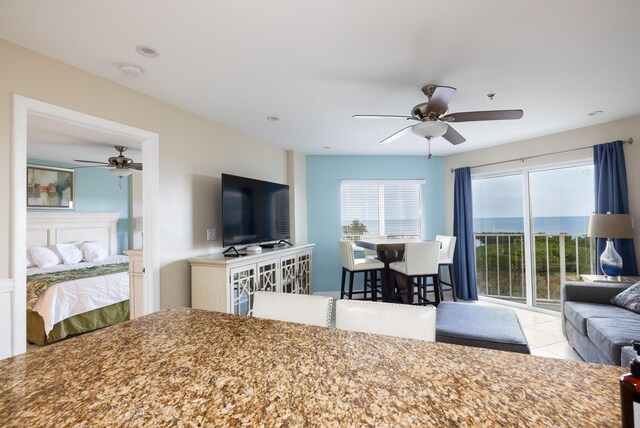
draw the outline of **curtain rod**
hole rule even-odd
[[[469,167],[470,169],[482,167],[495,165],[505,163],[518,161],[523,162],[526,160],[541,157],[557,154],[559,154],[581,150],[589,149],[595,146],[586,146],[584,147],[570,149],[548,153],[517,158],[508,160],[500,161],[478,165],[473,166]],[[633,138],[629,138],[628,140],[623,140],[623,144],[633,144]],[[455,168],[451,168],[451,173],[455,172]]]

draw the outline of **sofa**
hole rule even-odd
[[[629,287],[629,284],[586,282],[567,282],[562,285],[561,294],[562,330],[569,343],[585,361],[595,363],[628,367],[632,359],[636,357],[636,353],[631,346],[632,340],[640,340],[640,314],[614,305],[610,302],[612,298]]]

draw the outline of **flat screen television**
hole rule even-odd
[[[232,246],[246,244],[265,243],[275,241],[290,239],[289,202],[289,186],[281,184],[258,180],[226,174],[222,174],[222,211],[223,233],[223,246]]]

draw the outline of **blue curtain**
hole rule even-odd
[[[623,140],[594,146],[595,192],[596,214],[605,214],[609,211],[613,214],[628,214],[629,210],[626,171],[623,147]],[[615,239],[613,244],[623,260],[622,276],[638,276],[633,239]],[[596,263],[598,274],[602,274],[599,262],[599,256],[604,250],[606,243],[606,239],[597,239],[597,259]]]
[[[474,247],[475,241],[473,230],[472,199],[472,192],[470,168],[459,168],[455,170],[454,193],[454,222],[453,233],[457,238],[457,242],[454,255],[454,263],[453,261],[457,297],[466,300],[478,300],[477,295],[477,289],[475,263],[475,251]]]

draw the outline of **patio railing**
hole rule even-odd
[[[578,280],[581,274],[592,274],[595,270],[595,240],[582,235],[549,234],[535,234],[533,240],[532,257],[532,268],[535,273],[534,293],[533,300],[535,305],[558,310],[560,300],[560,284],[566,280]],[[526,303],[525,245],[523,233],[482,233],[475,235],[477,285],[479,294],[492,297]]]

